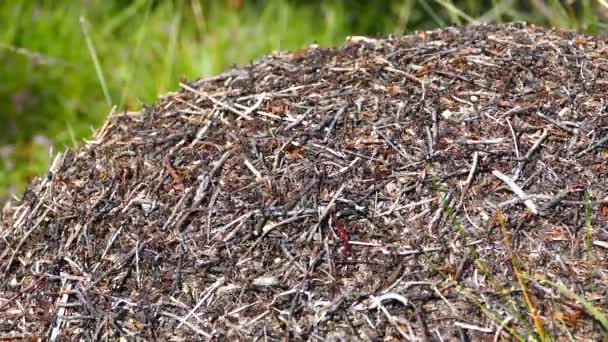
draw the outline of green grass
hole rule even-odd
[[[465,25],[479,20],[493,22],[520,20],[595,33],[605,31],[602,2],[583,0],[569,6],[556,0],[504,1],[445,0],[425,1],[420,0],[370,1],[243,0],[239,6],[231,6],[229,1],[174,0],[170,1],[139,0],[39,1],[0,1],[0,185],[0,200],[10,192],[20,193],[28,181],[46,170],[49,157],[47,139],[57,149],[75,146],[90,135],[93,128],[99,126],[114,104],[120,110],[137,110],[144,104],[154,103],[158,96],[176,89],[181,78],[191,79],[213,75],[235,64],[242,65],[272,51],[298,49],[314,43],[324,46],[337,46],[349,35],[381,35],[406,33],[416,29],[427,29],[449,25]]]
[[[458,234],[467,254],[471,259],[476,267],[485,278],[490,287],[500,299],[504,309],[525,332],[512,328],[505,324],[500,315],[487,306],[483,300],[461,282],[455,281],[449,275],[444,274],[446,283],[454,286],[456,290],[477,307],[483,314],[510,334],[512,338],[518,341],[536,341],[543,342],[556,340],[546,331],[535,300],[528,289],[528,284],[534,282],[554,288],[564,297],[574,301],[580,305],[590,317],[599,323],[604,330],[608,333],[608,318],[601,308],[593,304],[590,299],[582,296],[569,289],[558,280],[554,281],[543,275],[530,275],[526,270],[519,255],[512,248],[510,228],[507,227],[506,218],[501,211],[496,211],[494,219],[499,226],[502,234],[504,247],[508,254],[511,268],[523,298],[524,305],[522,305],[511,296],[516,289],[512,288],[504,288],[500,281],[496,279],[490,265],[484,261],[478,252],[476,246],[470,243],[470,238],[458,221],[456,215],[456,210],[449,202],[446,197],[447,191],[440,186],[437,180],[433,175],[433,185],[442,206],[445,218],[454,228]],[[585,240],[589,241],[591,233],[591,212],[588,193],[586,197],[585,219],[587,231]],[[572,340],[572,333],[563,321],[560,321],[562,332]],[[436,268],[439,273],[444,273],[436,266],[430,266]],[[432,166],[428,165],[428,169],[432,175]],[[533,326],[528,321],[527,316],[531,318]],[[588,243],[588,256],[590,253],[590,247]],[[558,309],[552,313],[559,313]],[[556,306],[551,298],[552,305]]]
[[[584,310],[600,324],[607,333],[608,331],[608,317],[604,314],[593,304],[585,298],[578,295],[564,285],[559,282],[555,282],[550,280],[543,277],[539,277],[538,279],[541,284],[545,284],[550,286],[558,290],[558,292],[568,298],[573,300],[582,306]]]
[[[462,244],[465,248],[466,252],[477,268],[486,278],[491,287],[501,299],[501,301],[505,304],[505,308],[511,317],[526,330],[528,337],[535,337],[535,333],[533,329],[525,318],[525,313],[514,299],[510,297],[513,290],[504,288],[501,284],[499,280],[494,277],[494,272],[489,264],[484,261],[478,252],[475,246],[470,243],[470,240],[462,225],[458,221],[456,215],[456,210],[446,201],[444,196],[447,192],[440,187],[436,179],[433,179],[433,186],[438,194],[446,218],[458,233]],[[521,341],[525,340],[518,332],[505,325],[498,314],[484,305],[480,299],[475,294],[460,283],[454,282],[457,290],[464,296],[477,306],[486,316],[509,332],[516,340]],[[514,273],[516,273],[521,290],[525,291],[520,278],[517,268],[514,268]],[[501,225],[503,235],[507,227]],[[510,255],[512,262],[515,257],[511,251]],[[526,304],[530,305],[529,298],[526,298]],[[499,216],[502,220],[502,213],[498,213]],[[506,233],[505,238],[509,235]],[[446,280],[450,278],[446,276]],[[453,282],[449,279],[448,282]],[[536,341],[536,338],[531,339]]]

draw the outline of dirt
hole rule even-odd
[[[461,341],[527,339],[601,340],[608,332],[608,150],[608,44],[601,38],[519,24],[446,29],[385,39],[351,37],[341,48],[327,49],[315,47],[265,57],[248,66],[187,84],[137,113],[114,113],[85,146],[58,155],[46,176],[33,182],[21,199],[4,207],[0,227],[0,339],[59,341],[88,340],[230,341],[235,340],[382,340]]]

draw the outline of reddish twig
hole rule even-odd
[[[344,248],[342,252],[345,257],[348,257],[352,255],[352,250],[350,244],[350,237],[348,232],[345,228],[341,221],[340,222],[334,214],[334,220],[337,232],[338,235],[342,242]]]
[[[183,179],[173,167],[168,157],[164,159],[164,166],[167,171],[172,178],[176,188],[181,191],[185,190],[184,189]]]

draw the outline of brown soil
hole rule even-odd
[[[608,103],[608,46],[603,39],[517,24],[442,30],[383,40],[353,37],[341,49],[312,48],[263,58],[251,66],[188,84],[140,113],[113,114],[88,145],[58,156],[47,177],[36,180],[21,200],[2,211],[0,251],[0,336],[50,340],[222,340],[480,340],[552,337],[558,339],[599,340],[607,333],[608,281]]]

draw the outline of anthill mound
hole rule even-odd
[[[431,341],[553,337],[598,340],[607,332],[608,280],[608,196],[607,167],[608,115],[608,44],[598,38],[516,24],[441,30],[382,40],[354,37],[338,49],[312,48],[263,58],[251,66],[187,84],[140,113],[115,113],[85,147],[57,156],[47,176],[34,182],[20,201],[3,209],[1,233],[0,335],[49,340],[206,340],[384,340],[415,339]]]

